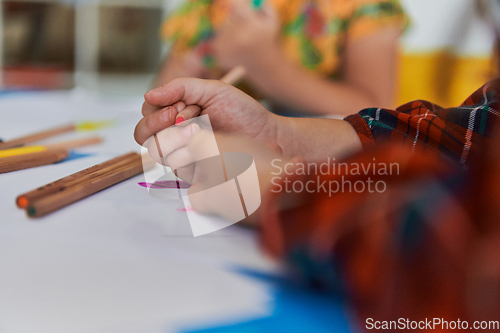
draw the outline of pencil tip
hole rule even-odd
[[[26,197],[22,196],[17,198],[17,204],[19,208],[26,208],[28,205],[28,201]]]
[[[36,215],[36,208],[32,206],[27,208],[27,212],[28,216],[33,217]]]

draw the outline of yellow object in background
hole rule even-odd
[[[76,125],[76,130],[79,131],[93,131],[104,128],[109,127],[110,127],[114,124],[114,120],[105,120],[101,121],[85,121],[81,122]]]
[[[30,146],[0,150],[0,158],[16,156],[33,153],[42,152],[47,150],[47,148],[48,147],[36,145],[38,146]]]
[[[491,57],[470,56],[459,56],[446,51],[438,51],[440,52],[406,54],[402,55],[400,61],[400,74],[398,100],[396,101],[396,105],[400,105],[418,99],[428,100],[443,107],[448,107],[460,105],[471,92],[476,90],[486,82],[495,77],[496,71],[496,65],[494,61]]]
[[[400,105],[418,99],[431,101],[443,107],[451,107],[460,105],[471,93],[498,75],[495,47],[497,38],[494,15],[499,6],[492,6],[496,1],[483,0],[400,0],[402,5],[410,19],[411,24],[401,39],[402,52],[399,61],[398,94],[395,104]]]

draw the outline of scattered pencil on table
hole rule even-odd
[[[113,120],[105,120],[107,121],[93,122],[83,122],[76,124],[70,124],[57,127],[39,132],[25,136],[15,139],[2,142],[0,139],[0,150],[24,146],[31,143],[47,139],[52,137],[70,132],[77,131],[91,131],[105,127],[110,126],[113,122]]]
[[[70,151],[68,149],[60,148],[43,151],[35,152],[30,154],[26,154],[6,157],[0,158],[0,174],[15,171],[36,167],[55,163],[59,162],[63,160],[69,155]]]
[[[52,148],[61,148],[72,149],[98,144],[103,142],[103,138],[98,136],[93,136],[95,137],[91,137],[61,142],[45,145],[45,147],[49,149]]]
[[[113,119],[107,119],[109,120],[95,121],[83,121],[76,124],[76,130],[82,132],[93,131],[112,126],[115,122],[115,120]]]
[[[38,146],[28,146],[16,148],[12,148],[1,150],[0,151],[0,158],[2,158],[16,156],[34,153],[43,152],[47,150],[46,146],[40,146],[36,145]]]
[[[39,141],[53,137],[62,134],[74,131],[76,130],[76,126],[73,124],[66,125],[39,132],[15,139],[6,141],[0,143],[0,150],[22,146],[38,141]]]
[[[115,158],[73,174],[43,186],[32,191],[19,196],[16,201],[19,208],[26,208],[28,204],[39,198],[55,193],[79,182],[86,180],[91,175],[95,177],[112,169],[125,164],[136,157],[136,153],[132,152]]]
[[[153,167],[156,163],[147,155],[141,155],[133,152],[118,157],[68,176],[21,195],[17,197],[16,202],[18,207],[26,209],[28,216],[34,218],[42,216],[57,210],[125,180],[141,173]]]
[[[92,145],[100,143],[104,140],[100,137],[92,137],[62,142],[53,144],[41,145],[25,146],[16,148],[12,148],[0,150],[0,158],[22,155],[40,152],[42,152],[53,149],[57,149],[61,148],[70,150],[71,149]]]

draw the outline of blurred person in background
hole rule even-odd
[[[349,115],[372,105],[392,107],[395,96],[398,44],[398,38],[405,24],[405,16],[397,0],[332,0],[328,1],[284,0],[255,1],[243,0],[221,0],[207,1],[193,0],[185,3],[164,22],[161,33],[164,40],[172,43],[171,51],[161,69],[154,85],[159,86],[177,77],[186,76],[216,79],[236,65],[244,65],[247,70],[245,86],[253,96],[269,98],[275,112],[285,114],[293,114],[298,111],[314,115]]]

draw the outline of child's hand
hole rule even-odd
[[[193,184],[188,191],[190,198],[191,206],[198,212],[203,214],[218,215],[230,220],[235,221],[236,212],[242,208],[238,205],[233,206],[227,203],[234,202],[233,193],[221,189],[214,192],[214,188],[218,185],[239,175],[250,166],[246,157],[238,155],[232,157],[230,152],[245,153],[255,164],[260,190],[246,188],[245,198],[259,197],[265,200],[271,185],[272,174],[275,170],[272,165],[273,161],[280,161],[279,165],[283,163],[280,151],[271,146],[260,143],[258,141],[243,137],[217,134],[215,138],[220,152],[224,154],[224,160],[218,155],[192,164]],[[195,136],[187,149],[195,155],[198,155],[207,149],[203,148],[210,140],[211,134],[202,131]],[[250,216],[242,222],[248,224],[255,224],[259,214],[249,211]],[[184,175],[187,175],[188,168],[184,168]],[[214,196],[218,197],[214,203]],[[227,180],[225,176],[227,171]]]
[[[201,114],[208,114],[213,130],[224,133],[253,137],[262,142],[274,142],[277,134],[278,117],[267,110],[259,103],[238,89],[222,82],[189,78],[178,78],[163,86],[152,90],[145,94],[145,102],[142,109],[143,117],[136,127],[134,136],[137,142],[142,145],[146,140],[162,130],[174,124],[177,113],[186,108],[193,108],[193,114],[197,114],[201,109]]]
[[[251,70],[267,59],[270,55],[277,54],[276,50],[279,50],[279,20],[274,7],[266,5],[260,10],[253,9],[249,0],[234,0],[226,22],[217,30],[213,45],[216,60],[218,65],[223,69],[228,70],[238,65],[242,65]]]
[[[267,194],[276,171],[276,165],[282,166],[287,162],[283,160],[280,150],[252,139],[238,136],[217,134],[200,129],[204,124],[191,122],[183,127],[174,126],[157,133],[157,138],[152,137],[144,143],[150,154],[157,162],[173,169],[176,176],[193,185],[188,190],[192,207],[200,213],[220,215],[230,220],[241,207],[237,205],[233,207],[226,203],[234,201],[233,193],[222,188],[215,190],[218,186],[247,170],[253,161],[256,168],[260,190],[259,192],[247,192],[259,190],[247,188],[246,197],[260,197]],[[214,196],[218,197],[216,201],[224,204],[214,204]],[[231,155],[231,152],[244,153],[243,155]],[[194,192],[198,195],[191,196]],[[254,219],[257,214],[253,214]]]

